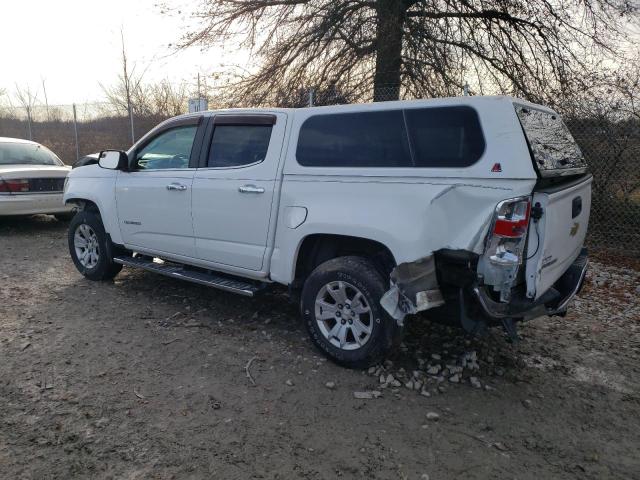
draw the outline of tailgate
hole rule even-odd
[[[538,222],[531,221],[529,231],[528,257],[526,265],[527,297],[537,299],[557,281],[579,255],[584,243],[587,230],[590,210],[592,176],[588,175],[562,187],[552,187],[534,192],[532,205],[540,204],[543,213]]]

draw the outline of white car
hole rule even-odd
[[[73,206],[65,205],[63,201],[64,182],[71,168],[63,163],[55,154],[45,147],[35,142],[19,139],[0,137],[0,216],[43,214],[52,214],[61,218],[67,218],[73,210]]]
[[[64,199],[82,209],[71,222],[68,239],[71,257],[79,271],[92,281],[112,278],[125,265],[246,295],[255,295],[271,282],[286,285],[300,302],[302,317],[314,343],[333,360],[355,368],[379,362],[398,339],[404,316],[425,310],[475,333],[499,324],[515,337],[515,322],[543,315],[564,315],[570,301],[582,285],[588,258],[583,246],[589,218],[592,179],[579,148],[560,117],[550,109],[508,97],[461,97],[455,98],[292,109],[251,109],[202,112],[170,119],[152,130],[127,152],[102,151],[98,164],[75,169],[70,173]]]

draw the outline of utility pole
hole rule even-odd
[[[47,117],[47,121],[50,121],[50,118],[48,101],[45,83],[45,79],[43,77],[42,80],[42,84],[45,102]]]
[[[131,91],[130,78],[127,69],[127,59],[125,47],[124,36],[122,28],[121,30],[122,52],[123,72],[123,76],[126,96],[127,108],[130,120],[131,136],[131,140],[132,144],[135,143],[134,122],[133,115],[133,111],[131,101]]]
[[[76,160],[79,160],[79,148],[78,137],[77,122],[76,105],[74,102],[73,106],[73,110],[74,130],[75,137],[76,155]]]

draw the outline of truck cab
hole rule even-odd
[[[300,303],[303,319],[315,344],[332,359],[346,366],[359,367],[379,362],[398,340],[405,316],[428,310],[433,317],[451,318],[472,333],[500,323],[514,336],[517,321],[537,316],[562,314],[582,283],[587,262],[583,247],[590,209],[591,181],[581,153],[559,115],[547,108],[508,97],[465,97],[457,98],[291,109],[232,109],[185,115],[162,122],[126,152],[101,151],[99,164],[72,170],[65,188],[65,201],[81,208],[69,229],[69,248],[74,263],[87,278],[98,280],[113,278],[124,264],[246,295],[256,295],[273,283],[285,284]]]

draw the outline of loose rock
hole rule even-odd
[[[355,399],[371,399],[378,398],[383,394],[379,391],[374,390],[372,391],[365,391],[359,392],[357,391],[353,393]]]
[[[440,365],[435,365],[427,368],[427,374],[437,376],[441,369]]]

